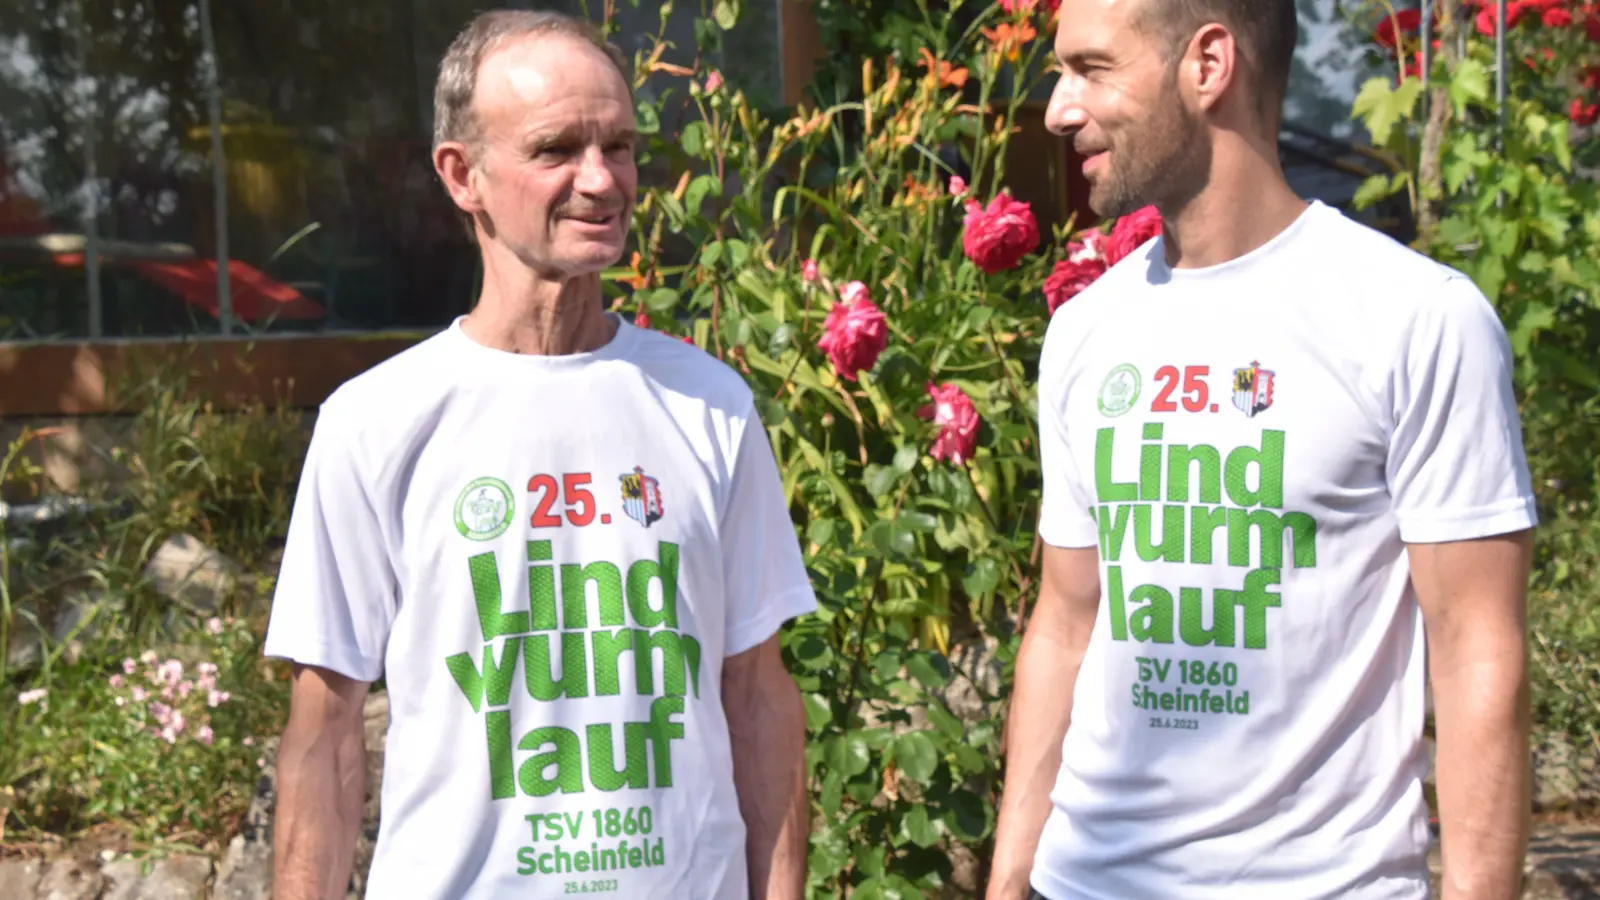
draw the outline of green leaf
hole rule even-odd
[[[636,129],[641,134],[654,134],[660,131],[660,120],[656,108],[652,105],[642,100],[636,104]]]
[[[830,815],[836,815],[840,807],[845,778],[845,774],[841,769],[833,768],[828,773],[824,779],[821,792],[820,801],[823,810]]]
[[[818,694],[812,693],[803,694],[803,700],[807,729],[814,731],[819,730],[832,722],[832,713],[828,700]]]
[[[1352,202],[1357,209],[1364,209],[1392,195],[1393,191],[1391,179],[1387,174],[1375,174],[1365,179],[1354,195]]]
[[[737,270],[744,267],[749,255],[749,247],[744,241],[736,239],[730,239],[726,241],[730,261],[730,267]]]
[[[781,356],[790,346],[797,329],[791,323],[781,323],[773,331],[769,340],[768,349],[769,354],[774,357]]]
[[[938,761],[937,749],[933,741],[925,731],[912,731],[901,735],[895,743],[893,758],[900,771],[920,784],[927,784],[934,774]]]
[[[888,849],[882,845],[864,844],[857,847],[854,854],[857,869],[867,876],[874,877],[882,877],[885,873],[885,859]]]
[[[874,464],[869,464],[865,470],[864,483],[869,493],[876,498],[884,496],[892,490],[901,476],[900,472],[891,467]]]
[[[811,521],[807,529],[807,535],[811,542],[825,548],[832,542],[838,522],[830,518],[822,518]]]
[[[935,821],[930,818],[925,805],[919,805],[911,808],[901,820],[903,834],[911,841],[921,847],[932,847],[938,840],[940,835]]]
[[[737,23],[740,11],[738,0],[718,0],[714,9],[714,17],[719,27],[726,31],[733,29]]]
[[[948,663],[945,667],[946,671],[941,671],[927,653],[915,653],[906,660],[907,672],[929,689],[937,689],[948,683]]]
[[[796,659],[807,669],[818,670],[825,668],[832,664],[834,657],[833,651],[828,642],[813,634],[808,634],[795,643],[792,647],[792,652]]]
[[[1570,140],[1570,122],[1566,119],[1558,119],[1550,127],[1547,139],[1551,150],[1556,157],[1559,167],[1565,172],[1572,172],[1572,162]]]
[[[683,150],[691,156],[699,157],[706,141],[706,127],[703,121],[694,121],[684,126],[679,139]]]
[[[1487,106],[1490,101],[1490,84],[1488,67],[1474,58],[1469,57],[1462,59],[1448,86],[1448,93],[1457,116],[1462,117],[1468,104],[1473,103]]]
[[[645,305],[648,311],[656,313],[665,312],[676,306],[680,298],[678,292],[670,288],[659,288],[649,293],[645,298]]]
[[[899,516],[897,522],[899,526],[914,532],[923,533],[932,533],[938,525],[938,518],[928,513],[917,511],[902,511]]]
[[[702,250],[700,256],[700,263],[702,267],[710,268],[714,266],[721,257],[723,250],[723,244],[719,241],[713,241],[705,246]]]
[[[844,735],[837,735],[830,739],[826,759],[831,770],[841,773],[846,778],[851,778],[866,771],[871,766],[871,754],[866,742],[859,732],[851,732]]]
[[[686,215],[691,217],[699,215],[699,211],[704,199],[708,195],[721,196],[721,184],[716,178],[708,174],[702,174],[693,179],[685,192],[684,207]]]
[[[1534,336],[1538,331],[1550,328],[1556,321],[1555,311],[1547,305],[1536,303],[1529,303],[1507,335],[1514,353],[1519,358],[1526,356]]]
[[[930,723],[943,735],[954,742],[962,739],[965,733],[965,726],[956,716],[949,712],[942,702],[934,700],[927,704],[925,711]]]
[[[991,318],[995,311],[993,307],[985,306],[973,306],[969,311],[966,318],[966,326],[971,330],[977,331]]]
[[[1401,120],[1410,116],[1423,87],[1418,79],[1407,79],[1397,88],[1393,88],[1386,77],[1375,77],[1364,83],[1352,106],[1352,118],[1361,119],[1372,138],[1373,145],[1384,146],[1388,144],[1391,132]]]
[[[978,557],[969,567],[963,582],[968,594],[975,597],[986,595],[997,587],[1000,577],[1000,565],[991,557]]]
[[[952,793],[942,805],[947,809],[942,818],[948,828],[955,837],[966,842],[977,842],[986,837],[993,821],[993,809],[981,798],[967,790],[959,790]]]
[[[900,474],[909,473],[917,464],[922,455],[919,447],[908,444],[897,448],[893,461],[893,466]]]

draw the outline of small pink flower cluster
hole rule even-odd
[[[175,659],[161,660],[153,650],[147,650],[137,660],[130,658],[122,661],[122,673],[110,676],[109,684],[116,691],[114,702],[119,707],[126,707],[148,732],[169,744],[175,744],[185,733],[204,745],[211,746],[216,739],[207,712],[229,702],[232,694],[217,687],[218,667],[207,660],[195,665],[192,678],[182,661]],[[220,618],[207,622],[207,631],[215,635],[224,631]]]

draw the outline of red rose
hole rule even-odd
[[[1600,105],[1580,97],[1572,100],[1569,112],[1570,117],[1573,123],[1581,127],[1586,127],[1594,124],[1600,117]]]
[[[1570,26],[1575,22],[1571,12],[1562,8],[1549,8],[1544,11],[1541,18],[1544,26],[1555,28],[1564,28]]]
[[[1600,44],[1600,16],[1591,11],[1584,23],[1585,29],[1590,40]],[[1593,6],[1586,9],[1593,10]]]
[[[843,379],[854,381],[860,371],[870,369],[886,346],[888,333],[885,316],[868,297],[865,286],[858,282],[852,282],[841,291],[842,300],[832,307],[824,323],[824,334],[817,346],[828,355],[837,374]]]
[[[1107,267],[1112,266],[1137,249],[1150,239],[1162,233],[1162,224],[1160,213],[1152,206],[1148,206],[1120,218],[1116,223],[1106,244],[1105,254]]]
[[[948,459],[958,465],[972,458],[976,445],[981,421],[969,396],[955,384],[946,383],[937,387],[929,382],[927,389],[934,402],[920,409],[917,414],[924,419],[930,419],[941,428],[929,452],[935,460]]]
[[[1103,274],[1106,268],[1102,260],[1094,259],[1075,262],[1069,259],[1056,263],[1053,272],[1045,281],[1043,287],[1049,313],[1053,315],[1059,307],[1087,288]]]
[[[642,309],[636,314],[634,321],[635,326],[641,328],[649,328],[651,323],[647,312]]]
[[[1475,19],[1477,30],[1486,37],[1493,37],[1496,32],[1497,6],[1492,2],[1486,2]],[[1514,0],[1507,5],[1506,27],[1508,31],[1516,26],[1529,7],[1527,0]]]
[[[1416,31],[1421,26],[1420,10],[1415,9],[1399,10],[1393,17],[1386,15],[1380,20],[1374,31],[1373,40],[1380,46],[1391,49],[1397,46],[1396,21],[1402,34]]]
[[[968,201],[963,240],[964,253],[984,272],[992,274],[1015,267],[1024,256],[1038,247],[1040,239],[1037,223],[1028,203],[1018,202],[1003,193],[994,198],[985,210],[975,201]]]
[[[1600,91],[1600,66],[1588,66],[1580,74],[1580,82],[1583,87],[1591,91]]]

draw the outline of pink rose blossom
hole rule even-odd
[[[180,733],[184,731],[186,723],[185,715],[180,711],[174,710],[169,725],[175,732]]]
[[[124,679],[122,675],[114,675],[110,677],[109,682],[110,686],[114,688],[121,688],[124,683]]]
[[[214,739],[214,735],[213,731],[209,725],[203,725],[195,733],[195,739],[207,746],[212,746]]]
[[[171,708],[165,704],[158,702],[152,702],[148,709],[151,716],[158,723],[162,725],[167,725],[171,722],[172,712]]]
[[[635,316],[634,323],[635,327],[647,329],[650,328],[651,321],[647,312],[641,309]]]
[[[948,190],[951,195],[958,197],[966,193],[968,185],[964,179],[958,175],[952,175],[949,180]]]
[[[160,730],[159,735],[160,738],[170,744],[175,744],[177,737],[177,731],[170,726],[168,726]]]
[[[1106,266],[1102,260],[1091,258],[1075,262],[1071,258],[1057,262],[1052,273],[1046,279],[1042,288],[1046,298],[1048,312],[1053,315],[1061,306],[1087,288],[1105,272]]]
[[[824,334],[817,346],[828,354],[836,373],[845,380],[857,381],[857,374],[872,367],[886,345],[888,333],[886,317],[870,299],[865,284],[853,280],[840,291],[841,299],[831,309],[824,323]]]
[[[709,94],[715,92],[722,87],[724,81],[718,70],[712,69],[706,78],[704,84],[704,91]]]
[[[810,283],[814,283],[820,280],[819,266],[814,259],[807,259],[804,263],[802,269],[802,277],[805,282]]]
[[[133,701],[142,703],[149,695],[142,687],[134,686],[131,690],[130,694]]]
[[[228,702],[231,698],[231,693],[224,691],[219,692],[214,690],[209,693],[207,702],[209,707],[214,708],[224,703]]]
[[[1107,266],[1112,266],[1136,250],[1148,241],[1162,233],[1162,222],[1159,211],[1153,206],[1147,206],[1117,220],[1107,241],[1105,250]]]
[[[134,659],[129,658],[122,661],[122,669],[124,674],[131,675],[136,671],[137,663]]]
[[[948,382],[938,387],[929,382],[927,389],[934,402],[917,411],[920,417],[932,420],[941,429],[930,450],[930,455],[937,460],[948,459],[959,466],[971,458],[976,448],[981,421],[969,396],[956,385]]]
[[[254,740],[253,736],[247,736],[242,740],[243,746],[250,747],[254,746]]]
[[[999,194],[984,209],[975,201],[968,201],[963,238],[963,251],[984,273],[993,274],[1015,267],[1023,257],[1038,247],[1040,238],[1036,220],[1028,203],[1016,201],[1006,194]]]
[[[217,617],[211,617],[206,623],[206,630],[213,635],[221,635],[224,631],[224,625],[221,619]]]

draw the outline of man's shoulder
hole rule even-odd
[[[741,374],[730,365],[695,344],[650,329],[636,328],[637,338],[629,360],[648,378],[670,393],[701,402],[709,408],[734,416],[745,414],[753,406],[753,392]]]
[[[446,366],[447,334],[440,332],[423,339],[374,365],[342,383],[332,391],[322,404],[323,413],[335,413],[339,418],[354,422],[382,416],[399,402],[403,403],[437,389],[440,384],[441,366]]]

